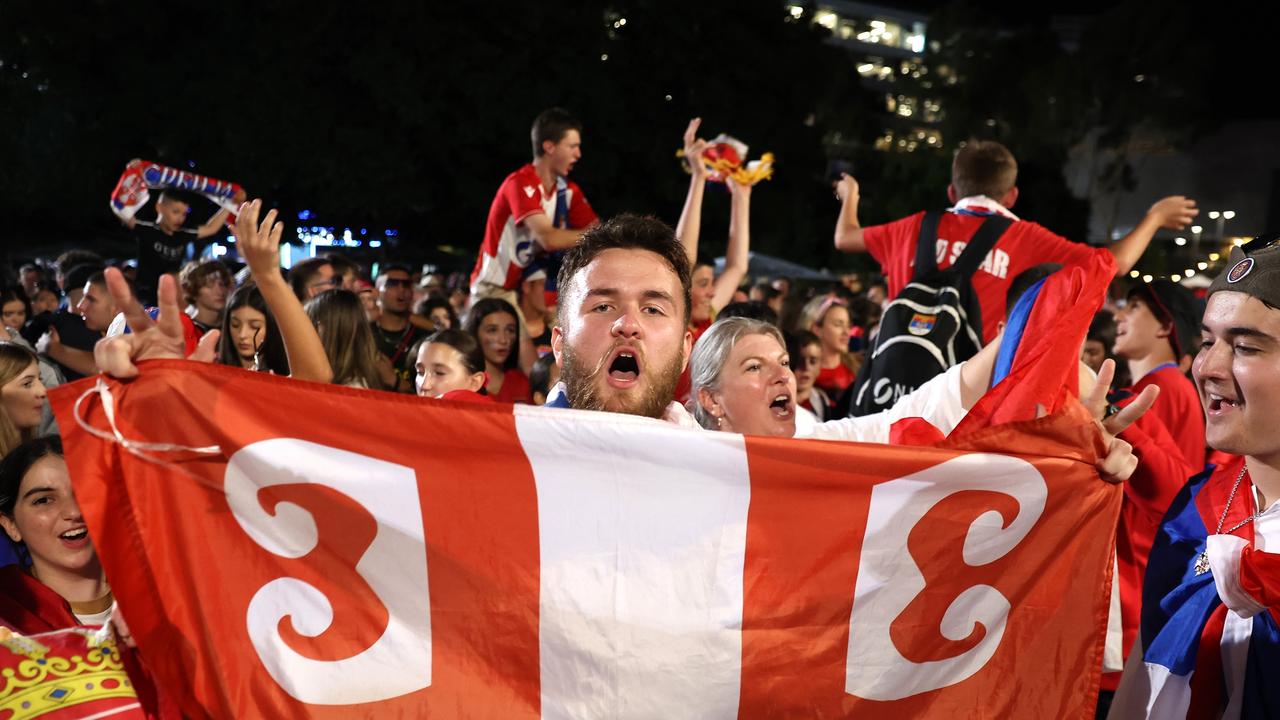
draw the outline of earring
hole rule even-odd
[[[721,415],[716,417],[717,425],[718,429],[723,429],[724,419]]]

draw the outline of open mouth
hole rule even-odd
[[[794,412],[794,402],[792,397],[788,394],[784,393],[779,393],[771,402],[769,406],[774,416],[780,419],[785,419],[791,417]]]
[[[630,387],[636,383],[641,369],[637,353],[634,349],[623,348],[616,351],[608,366],[607,377],[610,385],[617,387]]]
[[[88,532],[86,527],[80,527],[75,529],[67,531],[59,535],[60,540],[67,546],[73,548],[77,548],[85,546],[88,542]]]
[[[1244,403],[1237,398],[1225,396],[1214,393],[1206,393],[1206,408],[1209,414],[1216,416],[1240,408]]]

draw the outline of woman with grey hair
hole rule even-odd
[[[953,367],[899,400],[893,407],[881,413],[814,424],[803,420],[797,425],[795,378],[782,334],[774,325],[737,316],[715,322],[697,342],[690,358],[693,416],[704,429],[779,437],[797,437],[887,443],[892,423],[908,417],[921,417],[948,434],[987,390],[999,344],[994,342],[969,361]]]

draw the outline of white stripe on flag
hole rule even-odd
[[[740,689],[743,572],[750,487],[747,457],[742,437],[677,428],[654,421],[599,413],[516,407],[517,432],[536,479],[541,552],[540,631],[542,710],[543,718],[682,718],[735,717]]]

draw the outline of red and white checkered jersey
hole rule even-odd
[[[527,164],[506,178],[500,187],[490,208],[484,237],[471,278],[473,293],[481,282],[513,290],[519,286],[523,269],[529,265],[537,249],[532,233],[524,224],[524,220],[535,213],[542,213],[554,220],[556,208],[556,192],[553,187],[549,192],[543,186],[533,164]],[[579,187],[571,181],[567,181],[568,223],[571,228],[585,227],[596,219],[596,215]]]

